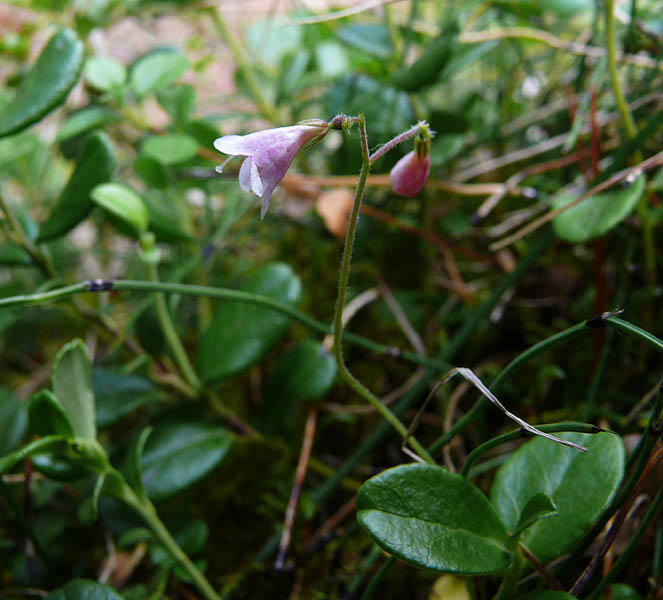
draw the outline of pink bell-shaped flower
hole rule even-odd
[[[330,128],[325,121],[315,119],[295,125],[259,131],[244,136],[229,135],[216,139],[214,143],[215,148],[221,152],[233,156],[238,155],[247,157],[242,164],[239,173],[239,182],[242,189],[253,193],[261,198],[261,219],[268,210],[272,192],[284,176],[298,151],[304,146],[318,137],[323,137]],[[224,163],[216,169],[220,173]]]
[[[390,185],[395,194],[406,197],[413,197],[425,186],[430,168],[430,162],[428,152],[421,153],[421,157],[415,150],[413,150],[401,158],[392,169],[389,176]]]

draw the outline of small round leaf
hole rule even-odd
[[[507,548],[508,533],[487,498],[468,479],[433,465],[410,464],[389,469],[370,479],[360,488],[356,500],[359,523],[383,549],[404,561],[418,567],[442,572],[471,575],[481,575],[503,571],[512,558]]]

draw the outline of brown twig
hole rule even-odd
[[[534,569],[546,582],[552,589],[564,591],[564,587],[560,584],[554,576],[536,557],[522,542],[518,542],[523,555],[530,563]]]
[[[550,221],[556,216],[577,205],[585,199],[591,196],[599,193],[622,181],[627,180],[640,174],[648,170],[663,164],[663,150],[633,167],[621,171],[599,184],[591,188],[576,198],[564,205],[550,211],[524,227],[515,233],[491,245],[490,250],[495,251],[510,245],[529,234]]]
[[[591,578],[605,555],[614,542],[629,512],[629,508],[635,498],[638,491],[646,479],[650,472],[659,462],[663,457],[663,449],[659,449],[649,460],[632,491],[628,501],[622,505],[615,517],[599,548],[592,559],[578,579],[577,579],[569,593],[573,596],[578,596],[584,587]]]
[[[295,514],[299,496],[307,470],[308,463],[312,448],[316,425],[318,411],[316,406],[312,406],[309,411],[306,422],[302,446],[295,474],[295,478],[291,492],[286,512],[285,519],[277,556],[275,563],[275,569],[280,570],[283,568],[285,556],[290,543]]]

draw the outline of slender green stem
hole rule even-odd
[[[188,357],[175,328],[167,308],[164,296],[162,292],[155,292],[154,295],[157,317],[168,344],[173,354],[174,359],[189,385],[196,390],[200,390],[202,386],[200,381]],[[158,272],[156,264],[150,264],[148,270],[150,279],[154,284],[159,284]]]
[[[168,530],[160,519],[154,506],[146,497],[139,497],[121,477],[122,487],[116,494],[127,504],[141,516],[156,538],[188,574],[196,587],[206,600],[220,600],[220,596],[215,591],[212,586],[187,555],[179,546]]]
[[[503,580],[496,597],[496,600],[509,600],[514,597],[517,589],[517,585],[524,565],[524,557],[516,538],[513,542],[514,546],[512,550],[513,557],[512,561],[505,571]]]
[[[629,139],[635,137],[637,130],[634,120],[630,113],[621,88],[617,71],[617,56],[615,32],[614,0],[605,0],[605,40],[607,55],[607,60],[612,89],[619,114],[627,136]]]
[[[614,0],[605,0],[605,40],[607,55],[607,61],[613,95],[628,140],[635,138],[638,132],[635,122],[628,108],[619,80],[617,69],[617,58],[614,11]],[[642,223],[643,233],[642,231],[648,287],[651,295],[653,291],[653,285],[655,277],[655,249],[653,233],[653,226],[649,217],[648,210],[649,197],[646,192],[638,204],[638,214]],[[635,151],[635,162],[642,162],[641,152]]]
[[[495,447],[508,442],[518,440],[524,437],[530,437],[522,430],[517,430],[512,432],[498,436],[480,445],[469,453],[459,472],[463,477],[468,477],[471,467],[479,456]],[[590,424],[575,422],[562,422],[562,423],[543,425],[537,425],[537,429],[546,433],[565,432],[576,432],[592,434],[602,432],[602,429]]]
[[[374,596],[381,581],[395,562],[396,560],[393,556],[389,556],[378,570],[369,582],[360,600],[371,600]]]
[[[18,307],[40,305],[62,300],[74,295],[95,291],[115,290],[122,291],[176,293],[182,295],[208,297],[216,299],[242,302],[263,306],[285,314],[312,330],[324,335],[330,334],[332,330],[330,326],[314,319],[300,312],[288,305],[268,297],[237,290],[175,283],[124,280],[107,281],[108,288],[93,288],[94,282],[85,281],[45,292],[39,292],[34,294],[14,296],[0,299],[0,308]],[[343,332],[344,340],[365,348],[375,354],[401,358],[410,362],[440,371],[449,370],[449,365],[439,360],[421,356],[409,351],[403,351],[396,347],[383,345],[364,337],[348,332]]]
[[[254,71],[244,50],[237,42],[228,27],[223,16],[217,6],[213,6],[208,8],[215,26],[222,39],[227,46],[244,78],[254,100],[259,109],[264,116],[274,123],[279,123],[280,117],[277,110],[265,96],[256,78]]]
[[[515,269],[504,276],[493,288],[488,298],[473,310],[460,329],[438,353],[436,360],[442,362],[442,369],[429,369],[406,393],[393,407],[394,414],[399,415],[421,398],[435,376],[452,368],[451,361],[464,346],[476,330],[493,310],[507,290],[517,283],[520,279],[547,249],[554,236],[549,229],[545,235],[541,236],[518,262]],[[340,485],[344,478],[350,475],[357,464],[377,446],[391,430],[389,423],[381,421],[342,464],[336,468],[333,475],[311,493],[311,500],[316,505],[320,504]],[[262,547],[255,556],[255,561],[261,563],[277,549],[280,533],[275,533]]]
[[[0,209],[4,213],[13,237],[18,245],[20,245],[46,277],[52,278],[56,276],[53,266],[46,256],[38,249],[28,237],[12,210],[5,200],[0,191]]]
[[[605,319],[606,325],[613,328],[636,337],[641,341],[651,346],[660,352],[663,352],[663,341],[652,334],[637,326],[627,321],[625,321],[616,317],[609,317]]]
[[[333,331],[334,337],[334,350],[339,373],[344,380],[361,396],[368,401],[383,418],[392,425],[403,438],[408,440],[410,444],[420,457],[429,463],[434,464],[433,459],[419,442],[413,437],[408,437],[407,429],[388,407],[383,404],[378,398],[351,374],[344,362],[342,352],[342,337],[343,323],[342,316],[345,305],[351,262],[351,258],[357,226],[359,211],[370,169],[370,160],[364,115],[360,113],[358,120],[362,153],[362,166],[354,197],[353,207],[349,219],[341,263],[338,295],[336,300]]]

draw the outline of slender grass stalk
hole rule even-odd
[[[316,320],[286,304],[281,303],[269,297],[231,289],[165,282],[118,280],[105,282],[100,281],[85,281],[44,292],[0,298],[0,309],[14,307],[37,306],[59,301],[78,294],[113,290],[121,291],[174,293],[184,295],[206,297],[220,300],[235,301],[262,306],[278,311],[294,319],[313,331],[326,335],[332,333],[332,327]],[[407,361],[440,371],[448,370],[449,365],[433,358],[429,358],[392,346],[387,346],[349,332],[343,332],[344,340],[362,347],[375,354],[400,358]]]
[[[22,247],[24,251],[28,254],[34,263],[46,277],[51,278],[57,277],[55,271],[51,262],[29,238],[22,227],[11,208],[5,200],[3,195],[0,191],[0,209],[4,214],[9,225],[10,235],[14,238],[16,243]]]
[[[478,446],[469,453],[459,472],[462,476],[467,477],[473,464],[480,455],[500,445],[511,441],[515,441],[529,436],[522,430],[518,430],[498,436]],[[537,429],[546,433],[565,432],[576,432],[594,434],[604,430],[591,424],[575,422],[563,422],[561,423],[545,425],[538,425]]]
[[[191,363],[179,337],[168,311],[163,293],[159,291],[154,292],[155,305],[158,320],[167,342],[171,350],[176,364],[187,382],[193,389],[197,391],[201,389],[202,385]],[[150,280],[155,284],[159,284],[158,272],[156,264],[150,264],[148,270]]]
[[[378,398],[351,374],[344,362],[342,351],[342,338],[343,324],[342,315],[345,305],[351,262],[351,258],[357,226],[359,211],[371,165],[367,139],[364,115],[360,114],[358,118],[358,123],[362,153],[362,166],[354,197],[353,207],[349,217],[340,270],[339,287],[335,308],[333,331],[334,337],[334,351],[340,376],[348,383],[352,389],[370,403],[375,409],[404,439],[408,439],[409,444],[422,459],[431,464],[435,462],[423,446],[414,438],[408,435],[407,429],[388,407],[383,404]]]
[[[557,345],[590,333],[592,330],[586,326],[586,320],[567,329],[557,333],[527,349],[511,361],[500,373],[489,387],[490,391],[496,394],[509,377],[529,360],[536,355]],[[444,434],[438,438],[428,450],[433,454],[437,452],[454,437],[463,430],[490,404],[486,396],[482,396],[471,409]]]
[[[611,85],[617,108],[628,140],[635,138],[638,132],[634,119],[628,108],[619,80],[617,69],[617,58],[614,11],[615,5],[615,0],[605,0],[605,40],[607,56],[607,61]],[[643,244],[645,255],[645,264],[649,293],[653,294],[653,285],[655,277],[655,250],[652,223],[648,213],[649,198],[646,192],[639,203],[637,209],[642,225]],[[642,154],[636,150],[635,155],[636,162],[642,162]]]

